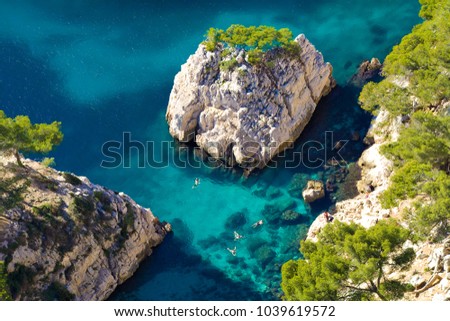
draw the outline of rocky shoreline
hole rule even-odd
[[[126,194],[113,191],[92,183],[86,178],[48,168],[37,162],[27,159],[23,161],[25,168],[17,166],[11,158],[1,156],[0,161],[1,191],[0,240],[0,260],[5,262],[13,298],[19,300],[106,300],[117,286],[132,276],[141,261],[152,253],[154,247],[162,242],[171,225],[160,223],[150,210],[139,206]]]
[[[358,161],[358,165],[361,170],[361,178],[356,185],[359,195],[336,203],[335,210],[332,214],[334,219],[347,223],[354,222],[368,228],[374,225],[380,220],[390,218],[396,218],[408,229],[407,223],[402,218],[402,212],[411,206],[411,200],[401,201],[397,207],[390,209],[383,209],[378,198],[388,187],[393,167],[393,163],[380,153],[380,146],[384,144],[397,139],[401,125],[401,116],[390,121],[389,126],[385,126],[389,115],[382,109],[375,119],[364,140],[372,144],[363,153]],[[415,291],[406,293],[404,300],[435,300],[439,301],[450,300],[450,238],[437,242],[421,241],[415,244],[409,241],[408,246],[414,247],[416,258],[408,269],[389,276],[391,278],[396,278],[408,282],[415,287]],[[320,214],[313,222],[308,230],[307,239],[312,240],[317,240],[317,235],[328,222],[324,214]]]

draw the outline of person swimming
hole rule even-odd
[[[193,184],[192,188],[193,189],[199,186],[200,184],[200,178],[195,178],[194,182],[194,186]]]
[[[243,238],[244,236],[239,234],[238,232],[234,231],[234,241],[236,241]]]
[[[255,228],[259,226],[263,225],[264,221],[263,223],[263,220],[260,220],[258,221],[253,224],[252,225],[253,228]]]
[[[234,249],[227,248],[228,251],[234,256],[236,256],[236,251],[237,253],[236,247],[235,245]]]

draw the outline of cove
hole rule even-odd
[[[0,2],[0,104],[8,115],[27,114],[36,122],[63,121],[64,142],[52,155],[56,160],[56,168],[87,176],[92,181],[126,193],[144,206],[149,207],[159,219],[171,222],[174,232],[139,269],[136,274],[113,294],[112,300],[273,300],[279,297],[280,267],[283,262],[299,257],[298,246],[313,219],[332,203],[325,199],[311,207],[302,202],[299,187],[306,179],[327,177],[323,168],[289,167],[285,163],[291,153],[301,151],[302,145],[311,140],[324,142],[326,130],[334,133],[334,139],[350,139],[352,131],[358,131],[362,138],[370,124],[370,117],[359,109],[357,102],[359,90],[346,84],[362,60],[375,56],[382,60],[389,51],[418,21],[419,4],[415,1],[330,1],[286,1],[282,3],[231,0],[224,3],[197,1],[150,2],[146,1],[78,1],[70,4],[51,1]],[[130,168],[103,169],[99,166],[102,160],[101,145],[110,140],[121,140],[124,132],[130,132],[135,141],[171,142],[164,116],[174,76],[190,54],[194,52],[208,27],[226,28],[233,23],[252,25],[264,24],[290,28],[294,34],[305,33],[308,38],[333,66],[338,87],[319,104],[315,114],[294,148],[278,160],[276,168],[268,168],[246,179],[230,170],[211,169],[206,166],[198,168],[179,168],[172,163],[166,168],[139,168],[133,154]],[[266,224],[255,230],[250,225],[261,218],[270,207],[288,208],[302,214],[299,224]],[[346,145],[342,155],[348,163],[356,161],[365,147],[360,140]],[[174,148],[168,158],[194,158],[193,149],[181,150]],[[234,229],[246,237],[241,240],[233,241]],[[201,179],[200,187],[191,189],[195,176]],[[238,250],[235,258],[226,250],[235,246]]]

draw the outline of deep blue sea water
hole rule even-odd
[[[174,231],[129,280],[111,297],[115,300],[232,300],[275,299],[279,293],[280,267],[283,262],[299,256],[298,243],[317,214],[332,204],[326,199],[311,208],[303,203],[298,189],[293,188],[293,184],[301,185],[309,178],[327,179],[329,172],[324,172],[323,166],[287,168],[286,159],[278,159],[276,168],[267,169],[246,179],[230,170],[211,169],[204,165],[197,168],[179,168],[171,161],[175,158],[193,160],[192,150],[168,149],[169,166],[164,168],[138,168],[135,150],[131,154],[131,168],[104,169],[99,166],[103,158],[100,148],[105,141],[114,140],[120,141],[124,132],[131,132],[132,140],[153,141],[157,145],[164,141],[172,142],[164,117],[173,78],[187,58],[196,48],[209,26],[225,28],[232,23],[251,25],[266,24],[290,28],[295,34],[304,33],[333,65],[338,87],[321,102],[313,118],[294,149],[299,152],[306,141],[324,142],[326,131],[332,131],[336,140],[350,138],[352,131],[358,131],[362,137],[370,124],[370,117],[359,109],[357,103],[358,89],[345,85],[359,63],[374,56],[383,59],[393,45],[418,22],[419,3],[414,0],[346,0],[244,1],[230,0],[225,2],[207,1],[1,1],[0,6],[0,106],[8,115],[27,114],[35,121],[62,120],[65,140],[52,155],[56,158],[57,168],[88,176],[92,181],[126,193],[143,205],[149,207],[161,219],[172,223]],[[284,210],[288,206],[303,216],[298,224],[267,223],[257,230],[250,227],[253,222],[266,218],[267,212]],[[360,140],[349,142],[342,151],[347,162],[355,161],[365,147]],[[246,238],[233,242],[233,230],[237,230]],[[195,177],[201,178],[201,185],[195,189],[191,188]],[[237,246],[237,254],[234,258],[225,248]],[[154,150],[155,158],[164,157],[160,151]]]

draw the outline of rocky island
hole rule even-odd
[[[245,169],[262,168],[275,155],[290,145],[298,138],[313,114],[319,100],[331,90],[335,84],[332,74],[332,66],[324,61],[323,57],[307,39],[303,34],[292,40],[292,33],[286,29],[277,30],[271,27],[248,27],[234,25],[225,31],[212,29],[208,33],[207,38],[189,58],[175,78],[169,101],[166,115],[170,133],[175,138],[183,142],[193,141],[210,155],[230,165],[238,164]]]

